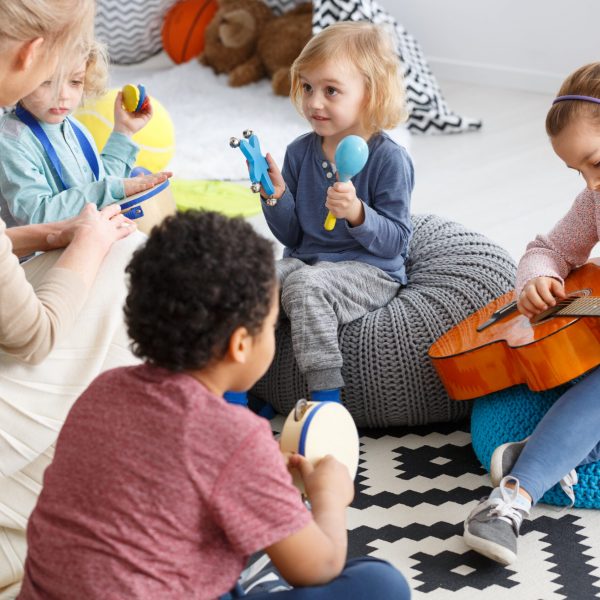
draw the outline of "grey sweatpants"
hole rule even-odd
[[[300,370],[307,379],[309,390],[337,389],[344,385],[341,370],[343,361],[338,342],[338,327],[353,321],[372,311],[388,304],[396,295],[401,285],[382,270],[369,264],[355,261],[331,262],[320,262],[311,266],[295,258],[284,258],[277,262],[277,272],[281,286],[281,306],[290,321],[294,353]]]

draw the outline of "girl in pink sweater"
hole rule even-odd
[[[596,368],[559,398],[547,413],[527,440],[507,443],[495,449],[491,461],[491,480],[497,486],[489,496],[478,504],[466,520],[464,538],[468,546],[480,553],[505,565],[516,560],[518,532],[522,521],[544,493],[558,482],[574,504],[575,498],[573,487],[577,482],[575,467],[600,460],[600,368]],[[567,166],[578,171],[585,180],[586,188],[578,195],[569,211],[547,235],[539,235],[527,247],[518,267],[516,289],[519,310],[529,318],[556,304],[557,300],[565,297],[564,280],[571,270],[585,263],[600,237],[600,61],[580,68],[565,80],[546,117],[546,128],[554,150]]]

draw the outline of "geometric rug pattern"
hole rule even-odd
[[[462,423],[381,430],[364,430],[361,434],[361,457],[356,482],[356,496],[348,512],[349,556],[370,555],[388,560],[403,572],[411,585],[414,599],[443,600],[589,600],[600,597],[600,510],[565,510],[541,504],[533,508],[530,519],[524,521],[520,532],[518,560],[514,565],[503,567],[468,549],[462,539],[463,521],[479,499],[489,493],[490,478],[480,465],[471,448],[468,423]]]

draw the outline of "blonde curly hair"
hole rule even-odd
[[[83,100],[92,99],[104,95],[108,79],[108,59],[105,45],[95,40],[89,44],[87,54],[84,85]]]
[[[379,26],[364,22],[339,22],[329,26],[311,39],[306,45],[291,67],[291,99],[299,113],[302,114],[302,100],[303,90],[301,74],[320,65],[329,60],[338,60],[347,61],[355,66],[364,78],[366,88],[367,102],[363,116],[363,126],[371,132],[392,128],[407,120],[408,114],[405,102],[405,90],[400,63],[390,34]]]

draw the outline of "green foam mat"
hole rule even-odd
[[[201,209],[215,211],[231,217],[236,216],[248,217],[261,213],[261,208],[259,195],[254,193],[245,185],[222,181],[171,179],[171,189],[178,210]]]

